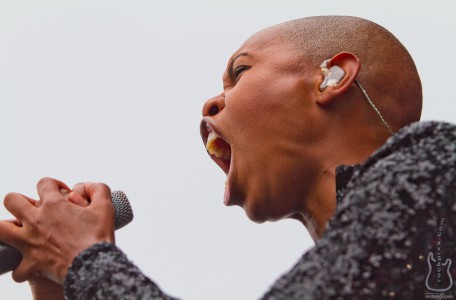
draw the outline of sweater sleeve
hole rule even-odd
[[[177,299],[163,293],[157,285],[147,277],[132,263],[127,258],[124,253],[113,244],[107,243],[98,243],[81,252],[74,260],[68,271],[64,284],[64,291],[66,299],[76,299],[80,300],[97,299],[136,299],[167,300],[175,300]]]

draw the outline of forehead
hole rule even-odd
[[[253,35],[244,42],[241,46],[232,56],[230,60],[237,56],[239,53],[246,52],[258,53],[270,51],[278,50],[279,47],[283,47],[285,43],[280,43],[277,38],[276,31],[271,28],[267,28]]]
[[[286,68],[292,67],[296,67],[296,63],[299,63],[298,59],[301,55],[288,43],[277,35],[277,30],[274,27],[263,30],[255,34],[245,41],[244,43],[230,58],[227,65],[227,71],[235,58],[235,60],[241,55],[239,54],[247,53],[249,58],[250,58],[257,62],[267,62],[279,64]]]

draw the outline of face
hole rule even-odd
[[[312,98],[321,77],[318,66],[312,66],[310,70],[303,59],[295,54],[287,44],[273,41],[270,29],[252,36],[231,58],[223,77],[223,92],[206,102],[203,108],[203,120],[201,124],[201,135],[211,157],[227,175],[224,204],[242,206],[251,220],[258,222],[279,219],[292,216],[303,209],[305,199],[313,180],[313,175],[317,168],[314,164],[313,141],[318,138],[319,129],[315,121],[315,109]]]

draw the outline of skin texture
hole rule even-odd
[[[79,185],[72,191],[62,182],[49,178],[42,178],[36,186],[41,200],[38,201],[17,193],[11,193],[6,196],[4,202],[5,207],[18,219],[14,222],[6,221],[0,221],[0,235],[3,241],[22,252],[23,258],[20,264],[12,273],[13,279],[18,282],[32,279],[30,283],[36,299],[45,299],[44,295],[48,292],[47,288],[55,290],[53,294],[56,298],[60,292],[55,285],[45,281],[36,280],[35,278],[42,278],[50,280],[60,285],[63,283],[68,268],[74,257],[84,249],[99,241],[104,241],[114,243],[114,213],[109,189],[106,185],[97,183],[86,183]],[[90,199],[90,204],[84,199]]]
[[[389,32],[370,22],[356,18],[318,17],[289,22],[265,29],[248,39],[232,56],[223,77],[224,89],[222,93],[208,100],[203,107],[202,136],[205,141],[207,134],[205,128],[210,127],[231,146],[230,168],[227,174],[227,189],[225,203],[243,207],[248,217],[255,222],[273,221],[285,218],[295,218],[302,222],[316,241],[322,236],[327,222],[332,215],[336,206],[335,187],[335,167],[342,164],[349,165],[362,162],[381,146],[390,135],[355,83],[357,78],[366,82],[365,87],[394,131],[419,118],[421,109],[421,85],[414,65],[405,49]],[[326,33],[337,36],[347,29],[337,26],[342,21],[348,23],[353,34],[370,37],[369,32],[381,35],[386,45],[366,54],[359,52],[365,59],[376,63],[361,74],[363,61],[354,52],[331,52],[339,49],[356,49],[366,45],[363,40],[357,44],[347,39],[345,48],[342,41],[334,37],[328,43]],[[323,80],[320,63],[329,58],[328,68],[337,64],[347,73],[337,86],[320,91],[319,86]],[[397,81],[412,89],[406,96],[403,90],[384,87],[395,86]],[[372,82],[372,76],[382,80],[381,86]],[[296,38],[296,31],[301,29],[305,38]],[[402,61],[402,69],[394,68],[396,61]],[[321,32],[311,29],[318,28]]]
[[[285,218],[294,218],[302,222],[316,241],[323,235],[326,224],[336,208],[335,183],[335,167],[342,164],[348,165],[362,162],[381,146],[390,135],[355,83],[359,79],[394,131],[411,122],[419,119],[421,108],[421,85],[413,62],[405,49],[393,36],[377,25],[362,19],[347,17],[317,17],[293,21],[268,28],[252,36],[233,55],[223,76],[223,92],[205,102],[201,127],[204,142],[212,129],[230,145],[232,154],[229,163],[211,156],[228,173],[225,204],[242,206],[248,217],[255,222],[275,221]],[[20,250],[24,258],[12,277],[19,282],[32,279],[31,284],[35,295],[44,295],[46,282],[34,281],[34,278],[46,278],[61,284],[65,277],[68,267],[76,255],[94,243],[105,241],[114,243],[113,213],[109,188],[104,184],[85,183],[72,190],[59,181],[45,177],[38,184],[39,202],[14,192],[5,197],[5,207],[17,218],[17,222],[0,221],[0,240]],[[320,91],[319,86],[324,79],[319,66],[327,58],[329,67],[337,65],[344,69],[345,75],[338,84]]]
[[[32,293],[34,300],[61,300],[65,299],[63,289],[61,285],[52,281],[52,280],[45,278],[38,277],[34,277],[28,280]],[[84,183],[77,183],[73,188],[71,194],[65,189],[59,190],[66,196],[67,200],[73,203],[82,207],[87,207],[90,202],[89,197],[85,191]],[[35,202],[35,206],[39,207],[41,201]]]
[[[363,160],[385,140],[386,134],[373,146],[355,153],[351,148],[347,149],[345,141],[353,136],[363,137],[370,139],[370,134],[361,128],[342,128],[336,126],[338,134],[333,134],[332,127],[337,122],[326,113],[348,108],[344,106],[331,105],[335,97],[349,89],[350,98],[343,102],[362,102],[362,96],[353,85],[360,64],[352,54],[339,55],[333,59],[347,67],[345,80],[336,88],[327,88],[324,93],[320,93],[318,87],[322,77],[318,66],[308,66],[293,55],[289,45],[280,43],[268,42],[269,32],[264,32],[248,40],[232,57],[236,57],[240,53],[248,53],[248,56],[240,56],[233,64],[234,69],[246,64],[249,68],[239,75],[237,81],[230,78],[227,71],[224,75],[224,92],[206,103],[203,110],[204,120],[230,144],[232,156],[228,184],[230,199],[229,203],[242,206],[251,220],[261,222],[291,217],[300,219],[307,227],[315,239],[323,233],[324,225],[335,209],[335,167],[342,163],[348,164]],[[208,116],[208,110],[214,105],[219,106],[219,113],[213,116]],[[353,105],[357,111],[361,106]]]
[[[29,280],[29,284],[31,289],[34,300],[61,300],[65,299],[63,291],[62,286],[48,279],[36,277]]]
[[[420,119],[422,104],[422,95],[421,84],[416,67],[409,53],[396,37],[379,25],[365,19],[343,16],[322,16],[299,19],[287,22],[264,30],[272,33],[269,38],[292,45],[294,52],[311,65],[319,65],[322,61],[332,57],[337,53],[350,52],[357,56],[362,65],[357,78],[362,84],[376,104],[394,131]],[[371,123],[371,125],[377,124],[380,129],[382,124]]]

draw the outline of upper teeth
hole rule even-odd
[[[216,133],[215,131],[211,131],[208,136],[207,141],[206,147],[209,151],[209,147],[212,146],[212,145],[217,138],[219,138],[219,137]]]
[[[218,142],[219,139],[221,142],[221,138],[213,131],[211,131],[208,136],[206,146],[206,148],[210,154],[214,154],[217,158],[221,158],[222,157],[227,160],[229,160],[231,156],[231,152],[229,148],[222,147]]]

